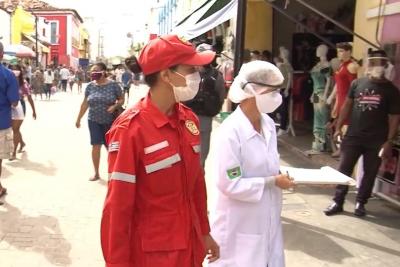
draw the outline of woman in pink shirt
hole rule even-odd
[[[20,129],[23,121],[25,117],[26,110],[25,105],[25,97],[26,97],[32,109],[33,113],[33,118],[36,119],[36,112],[34,103],[32,99],[30,90],[30,86],[27,81],[23,78],[21,66],[17,65],[11,65],[10,68],[16,77],[19,84],[20,101],[17,106],[12,108],[12,124],[14,144],[14,148],[12,156],[10,160],[16,160],[16,154],[18,146],[20,145],[19,152],[23,152],[23,149],[25,145],[22,136]]]

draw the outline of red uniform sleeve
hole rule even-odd
[[[207,204],[207,196],[205,180],[203,171],[200,171],[197,180],[196,180],[194,201],[195,203],[197,213],[199,217],[200,224],[201,230],[203,235],[206,235],[210,233],[210,229],[208,217]]]
[[[108,160],[109,182],[101,223],[101,242],[103,254],[106,262],[106,267],[130,267],[131,253],[130,243],[131,237],[131,223],[134,217],[135,194],[136,188],[136,174],[135,170],[136,162],[136,151],[132,136],[127,129],[113,127],[107,135],[108,147],[109,153]]]

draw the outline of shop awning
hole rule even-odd
[[[45,53],[49,53],[50,51],[50,49],[44,44],[42,42],[39,38],[38,40],[38,44],[41,49],[41,51]],[[34,44],[36,44],[36,39],[27,34],[23,34],[26,39],[27,39]]]
[[[209,31],[219,25],[232,18],[236,16],[237,10],[237,0],[208,0],[201,6],[189,15],[179,23],[177,25],[172,31],[174,33],[188,40],[192,39],[201,35]]]

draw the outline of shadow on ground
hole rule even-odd
[[[57,266],[64,266],[72,263],[69,255],[71,250],[71,244],[64,238],[59,226],[58,219],[54,217],[43,215],[35,217],[24,215],[19,209],[6,202],[0,207],[0,239],[0,243],[6,243],[1,246],[7,245],[15,248],[19,250],[30,251],[43,254],[50,263]]]
[[[367,241],[346,235],[339,232],[330,230],[304,223],[284,217],[282,217],[284,235],[285,239],[285,250],[301,251],[310,256],[318,259],[322,261],[340,264],[347,258],[354,257],[349,252],[333,240],[332,241],[331,237],[360,245],[372,249],[396,256],[400,256],[400,249],[394,249],[386,247]]]
[[[55,176],[57,171],[57,169],[52,161],[47,161],[47,163],[43,163],[31,161],[27,152],[23,152],[25,153],[22,153],[21,158],[13,161],[7,161],[6,165],[7,165],[27,170],[36,172],[46,176]]]

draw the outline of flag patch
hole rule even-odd
[[[241,170],[240,167],[235,167],[235,168],[227,170],[227,174],[230,180],[231,178],[231,180],[239,177],[243,174],[241,174]]]
[[[109,146],[109,152],[111,152],[118,151],[119,149],[119,143],[118,141],[116,142],[112,142]]]

